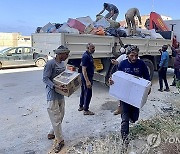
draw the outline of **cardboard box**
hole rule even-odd
[[[112,79],[114,82],[114,84],[110,86],[110,90],[109,91],[110,95],[114,96],[115,97],[119,100],[121,100],[138,108],[142,108],[146,102],[147,101],[148,93],[151,87],[151,82],[142,78],[137,77],[126,73],[121,71],[117,71],[112,75]]]
[[[63,95],[68,97],[73,93],[80,87],[81,83],[81,81],[80,74],[76,72],[68,70],[65,70],[65,71],[60,74],[61,75],[56,76],[53,80],[54,83],[60,86],[62,86],[67,89],[67,92],[62,91],[61,89],[55,88],[55,91]]]

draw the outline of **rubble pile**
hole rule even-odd
[[[110,19],[106,19],[104,16],[100,15],[96,16],[96,21],[93,21],[89,16],[76,18],[77,19],[69,18],[66,22],[62,24],[56,23],[48,23],[42,27],[37,27],[36,32],[37,33],[65,33],[84,34],[101,35],[103,36],[108,35],[106,36],[124,37],[128,37],[128,35],[127,28],[120,25],[120,23]],[[151,39],[165,39],[158,33],[156,33],[156,31],[154,29],[150,30],[138,28],[136,30],[136,35],[132,37],[148,38]]]

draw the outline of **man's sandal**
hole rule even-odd
[[[54,152],[57,153],[61,151],[61,150],[64,146],[64,140],[63,140],[58,144],[57,145],[54,149]]]
[[[50,141],[51,140],[55,138],[55,135],[53,134],[48,134],[47,137]]]

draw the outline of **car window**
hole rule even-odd
[[[21,54],[22,52],[22,48],[17,48],[16,53],[17,54]]]
[[[24,53],[31,53],[31,48],[24,48]]]
[[[16,52],[16,48],[14,48],[10,50],[6,53],[11,54],[15,54]]]

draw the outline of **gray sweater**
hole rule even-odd
[[[64,97],[63,95],[56,93],[54,87],[53,78],[60,74],[61,73],[65,70],[64,62],[61,62],[59,63],[54,59],[50,60],[46,63],[46,64],[44,68],[43,75],[43,81],[46,85],[47,101],[51,101],[57,99],[55,100],[59,99],[63,99]]]

